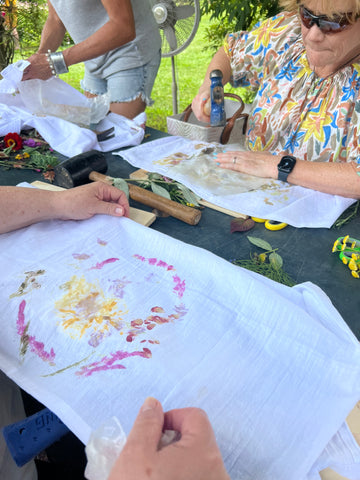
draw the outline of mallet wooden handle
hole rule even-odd
[[[201,211],[195,208],[189,207],[186,206],[156,194],[150,191],[129,183],[128,185],[129,189],[129,195],[132,200],[157,209],[191,225],[196,225],[200,221],[201,215]],[[101,181],[112,185],[114,181],[114,177],[107,176],[94,171],[89,174],[89,179],[93,181]]]

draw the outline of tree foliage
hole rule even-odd
[[[210,19],[214,21],[211,26],[207,30],[207,35],[211,46],[217,48],[222,42],[223,37],[226,33],[249,29],[260,19],[270,17],[279,12],[280,8],[277,0],[202,0],[201,7],[202,14],[210,14]]]

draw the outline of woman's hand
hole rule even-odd
[[[210,88],[208,89],[203,89],[199,90],[199,92],[194,98],[192,102],[192,110],[194,114],[198,120],[206,123],[210,123],[210,112],[211,106],[209,109],[210,101]]]
[[[265,152],[241,151],[228,151],[228,152],[217,154],[214,160],[221,168],[228,169],[251,175],[260,177],[277,179],[278,175],[278,171],[277,166],[280,160],[278,156]]]
[[[45,80],[53,76],[48,59],[46,54],[41,53],[37,53],[26,59],[31,63],[24,69],[22,80],[38,79]]]
[[[172,410],[164,414],[160,402],[153,398],[149,397],[142,406],[122,452],[116,462],[108,480],[184,480],[230,480],[224,466],[220,452],[216,443],[215,436],[207,416],[203,410],[196,408],[187,408]],[[158,450],[158,446],[162,432],[164,429],[178,431],[182,435],[179,440]]]
[[[58,214],[57,218],[65,220],[80,220],[89,218],[97,214],[104,214],[114,216],[129,216],[129,206],[127,198],[124,192],[119,189],[102,182],[92,183],[58,192],[54,204]]]

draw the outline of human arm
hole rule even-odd
[[[101,182],[97,182],[61,191],[53,191],[30,188],[16,187],[0,187],[0,234],[27,226],[33,223],[51,219],[74,220],[86,219],[98,214],[106,214],[116,216],[129,216],[129,206],[125,193],[116,188]]]
[[[149,397],[141,408],[127,441],[110,474],[109,480],[201,480],[231,480],[226,472],[219,449],[216,443],[215,436],[207,416],[200,408],[188,408],[172,410],[164,414],[160,402],[153,398]],[[158,450],[158,446],[163,429],[174,430],[181,433],[181,438],[175,442]]]
[[[46,54],[48,51],[55,52],[59,47],[63,41],[66,29],[56,12],[56,11],[49,0],[47,1],[48,8],[48,15],[42,31],[39,48],[37,52],[27,59],[31,64],[24,71],[22,80],[27,80],[37,78],[44,80],[51,77],[52,73],[50,67]]]
[[[360,197],[360,176],[358,175],[355,162],[342,163],[332,162],[314,162],[297,159],[295,166],[287,179],[290,184],[297,185],[330,194],[359,199]],[[221,168],[230,169],[243,173],[261,177],[278,179],[278,171],[277,166],[282,156],[263,152],[245,151],[229,151],[229,152],[218,154],[215,160]],[[233,162],[236,156],[236,163]]]
[[[231,78],[231,71],[230,60],[222,46],[215,54],[212,59],[207,69],[204,80],[192,102],[192,110],[197,119],[204,122],[209,123],[210,121],[210,115],[207,115],[204,111],[204,106],[210,97],[210,71],[217,69],[221,70],[223,77],[222,81],[223,85],[229,82]]]
[[[121,46],[133,40],[136,36],[135,25],[132,8],[130,0],[100,0],[108,14],[109,20],[103,26],[93,33],[85,40],[62,51],[66,67],[95,58]],[[40,45],[38,52],[29,58],[31,65],[25,69],[23,80],[35,78],[45,79],[50,78],[52,74],[47,61],[46,53],[48,50],[55,51],[60,45],[66,30],[50,1],[48,0],[49,12],[49,16],[44,28]],[[56,33],[53,40],[51,28],[55,28]],[[60,32],[62,32],[62,36],[60,40]]]

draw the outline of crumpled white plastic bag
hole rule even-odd
[[[96,430],[92,433],[85,449],[88,461],[85,471],[85,477],[89,480],[103,480],[107,479],[115,462],[116,459],[120,454],[126,442],[126,436],[118,419],[114,416],[105,422]]]
[[[85,471],[85,477],[89,480],[104,480],[108,478],[117,458],[120,454],[126,442],[126,435],[117,417],[113,416],[106,421],[96,430],[91,433],[90,437],[85,449],[88,462]],[[162,434],[158,446],[158,450],[178,440],[181,436],[178,432],[171,430],[165,430]]]
[[[88,126],[92,123],[98,123],[105,117],[109,110],[110,102],[110,97],[107,93],[93,98],[88,98],[73,87],[57,77],[52,77],[47,80],[33,79],[22,82],[23,71],[30,63],[25,60],[21,60],[13,64],[8,65],[1,73],[3,79],[1,82],[1,92],[11,94],[19,92],[23,103],[27,110],[33,114],[40,115],[49,115],[66,120],[81,126]]]
[[[35,79],[20,82],[18,88],[25,106],[30,112],[39,115],[50,115],[63,119],[81,126],[88,126],[92,123],[98,123],[105,117],[109,110],[110,102],[110,98],[108,94],[101,95],[93,98],[88,98],[74,88],[57,77],[52,77],[46,81]]]
[[[138,145],[143,141],[146,118],[145,111],[132,120],[114,113],[107,114],[109,105],[109,98],[107,94],[89,100],[82,94],[59,78],[52,78],[46,81],[36,80],[21,81],[24,70],[29,62],[22,60],[5,68],[1,73],[3,78],[0,82],[0,137],[10,132],[20,133],[22,129],[35,128],[54,150],[63,155],[70,157],[91,150],[97,150],[105,152],[124,147]],[[114,127],[114,137],[104,141],[98,142],[96,132],[89,128],[90,124],[99,132]],[[55,90],[60,92],[53,94]],[[68,103],[56,103],[60,101]]]

